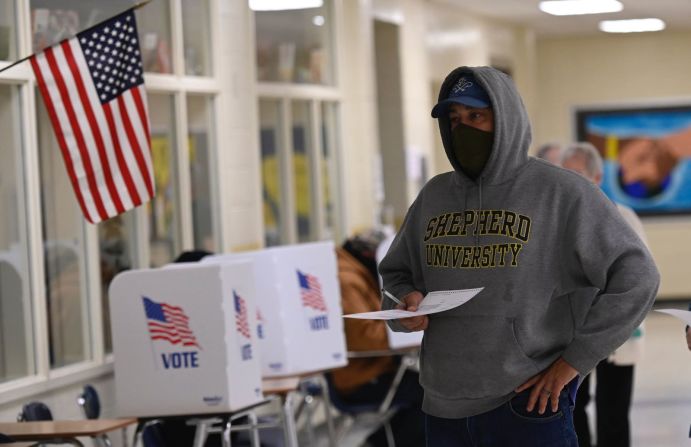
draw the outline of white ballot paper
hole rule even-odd
[[[686,324],[691,326],[691,311],[680,310],[676,309],[659,309],[655,311],[670,315],[675,317],[686,323]]]
[[[436,313],[455,308],[465,303],[471,299],[484,289],[484,287],[472,289],[445,290],[428,293],[420,304],[417,311],[413,312],[396,309],[343,315],[347,318],[370,319],[387,320],[405,318]]]

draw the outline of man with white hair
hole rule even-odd
[[[617,446],[628,447],[630,443],[629,414],[633,384],[634,365],[642,356],[643,326],[642,323],[626,342],[606,359],[600,362],[596,368],[596,390],[595,394],[597,445],[602,446]],[[566,147],[563,153],[561,163],[563,167],[579,174],[600,186],[603,175],[603,162],[599,153],[591,143],[575,143]],[[580,447],[591,447],[590,435],[587,416],[585,409],[590,400],[589,387],[590,383],[588,374],[579,388],[574,411],[574,423]],[[617,203],[617,207],[624,219],[647,246],[647,240],[640,220],[632,209]]]

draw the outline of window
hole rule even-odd
[[[45,272],[45,295],[48,319],[50,367],[60,367],[86,360],[90,357],[88,307],[86,288],[84,234],[85,220],[78,205],[69,179],[66,172],[59,147],[47,112],[42,101],[37,101],[38,116],[39,170],[42,211],[43,249]]]
[[[210,42],[211,32],[203,33],[197,30],[210,30],[210,14],[208,1],[182,1],[182,14],[183,26],[185,74],[192,76],[208,76],[212,74],[210,50],[211,47]]]
[[[210,15],[218,7],[219,1],[155,0],[136,10],[139,40],[146,71],[146,84],[156,196],[150,203],[95,225],[88,224],[79,208],[52,125],[28,64],[0,77],[0,205],[4,212],[0,228],[0,404],[40,390],[48,390],[103,372],[112,351],[108,289],[115,275],[127,269],[160,266],[172,261],[181,251],[199,246],[212,252],[220,249],[220,215],[216,212],[218,197],[216,109],[219,95],[229,88],[229,82],[213,77],[211,30],[219,19]],[[48,47],[133,6],[136,0],[28,0],[0,0],[0,61],[13,61],[19,56]]]
[[[140,39],[140,47],[142,54],[142,60],[145,72],[149,72],[169,74],[173,73],[172,54],[172,38],[170,22],[171,15],[170,10],[170,3],[164,0],[154,0],[145,6],[136,10],[136,17]]]
[[[132,210],[109,219],[98,224],[98,232],[100,263],[100,283],[104,346],[105,353],[112,353],[112,342],[110,321],[108,287],[115,276],[121,272],[135,267],[135,257],[136,249],[134,241],[135,233],[136,210]]]
[[[339,119],[338,112],[340,93],[334,75],[332,1],[326,0],[321,7],[295,10],[255,11],[257,78],[258,84],[263,205],[264,219],[264,239],[267,246],[330,239],[341,240],[340,186],[336,167],[339,147]]]
[[[218,242],[214,235],[219,232],[214,230],[215,217],[213,211],[214,197],[211,166],[212,166],[212,148],[216,147],[213,137],[214,133],[213,99],[211,96],[191,95],[187,97],[188,136],[190,179],[190,192],[192,211],[194,248],[212,252],[218,250]]]
[[[321,140],[322,146],[321,165],[318,170],[323,179],[322,186],[323,191],[322,195],[324,214],[324,235],[326,238],[333,239],[337,238],[341,231],[340,223],[341,219],[337,205],[338,201],[337,194],[339,190],[338,183],[338,174],[337,170],[338,162],[337,158],[339,137],[337,133],[337,125],[338,121],[337,110],[338,104],[334,102],[323,102],[321,112]]]
[[[154,169],[154,175],[156,191],[153,199],[147,204],[149,227],[150,251],[150,266],[158,267],[170,262],[181,252],[179,206],[179,187],[177,165],[177,155],[175,137],[175,126],[172,94],[153,94],[149,93],[148,97],[151,125],[151,146]]]
[[[340,239],[338,189],[337,160],[338,120],[336,112],[337,103],[303,99],[288,100],[261,99],[259,103],[260,121],[260,140],[262,159],[262,184],[265,242],[266,246],[321,240],[327,238]]]
[[[110,0],[93,0],[86,2],[71,0],[30,0],[31,16],[32,46],[33,53],[39,51],[55,44],[64,39],[72,37],[79,32],[125,10],[135,2],[114,2]]]
[[[256,27],[257,67],[258,80],[262,82],[280,82],[334,85],[331,33],[332,27],[328,0],[323,7],[294,10],[268,11],[259,11],[255,12]]]
[[[281,235],[280,231],[282,219],[281,204],[285,204],[285,196],[282,196],[281,177],[281,133],[280,102],[273,100],[261,100],[259,104],[260,116],[260,136],[263,208],[264,224],[264,241],[266,246],[273,246],[281,243]]]
[[[0,206],[4,211],[3,217],[0,221],[0,383],[25,376],[31,373],[33,353],[30,297],[31,293],[28,278],[27,251],[27,241],[23,195],[22,154],[25,148],[20,137],[20,111],[19,88],[14,86],[0,84],[0,134],[4,136],[0,142]]]
[[[312,171],[311,166],[313,159],[311,152],[314,144],[311,140],[310,105],[308,101],[293,101],[292,106],[292,126],[293,148],[292,160],[294,193],[296,202],[297,234],[299,243],[314,240],[313,230],[314,226],[311,221],[314,215],[312,208]]]
[[[16,36],[17,34],[15,25],[16,21],[15,8],[13,0],[0,0],[0,61],[5,60],[13,60],[17,58],[17,49]]]

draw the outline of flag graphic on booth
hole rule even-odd
[[[244,299],[233,289],[233,294],[235,314],[236,332],[243,337],[238,337],[238,344],[240,348],[242,360],[244,361],[252,359],[251,335],[248,315],[248,311],[245,299]]]
[[[256,309],[257,313],[257,334],[259,339],[264,339],[264,324],[265,322],[263,316],[260,311],[259,308]]]
[[[237,332],[243,336],[247,339],[251,339],[251,336],[248,318],[248,313],[246,304],[244,299],[240,296],[239,296],[235,290],[233,290],[234,301],[235,305],[236,321],[236,326]]]
[[[86,219],[92,223],[100,222],[149,201],[154,195],[154,183],[150,141],[150,134],[141,56],[134,12],[130,10],[120,14],[32,56],[30,62],[61,150],[65,166],[77,200]]]
[[[319,279],[314,275],[297,270],[298,282],[299,282],[301,298],[303,308],[306,312],[311,330],[324,330],[328,329],[328,311]]]
[[[144,308],[147,320],[150,337],[152,341],[160,340],[165,341],[173,345],[190,346],[201,348],[189,326],[189,318],[181,307],[172,305],[162,302],[158,303],[147,297],[143,297]]]

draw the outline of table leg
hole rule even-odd
[[[317,379],[320,384],[322,392],[322,401],[324,405],[325,414],[327,425],[330,447],[337,447],[334,423],[333,418],[331,411],[331,406],[330,395],[328,385],[326,379],[323,375],[319,375]]]
[[[298,447],[297,430],[294,415],[294,410],[292,404],[293,397],[295,396],[295,392],[290,391],[286,396],[283,405],[283,410],[282,414],[283,416],[284,434],[286,447]]]
[[[193,444],[194,447],[203,447],[207,437],[207,423],[203,421],[199,421],[196,426],[195,434]]]
[[[231,429],[232,423],[230,418],[229,417],[226,423],[222,435],[222,443],[223,447],[231,447]]]
[[[248,419],[250,424],[252,428],[250,430],[250,435],[251,447],[261,447],[260,445],[259,430],[257,425],[258,423],[258,419],[256,413],[253,411],[248,414]]]

